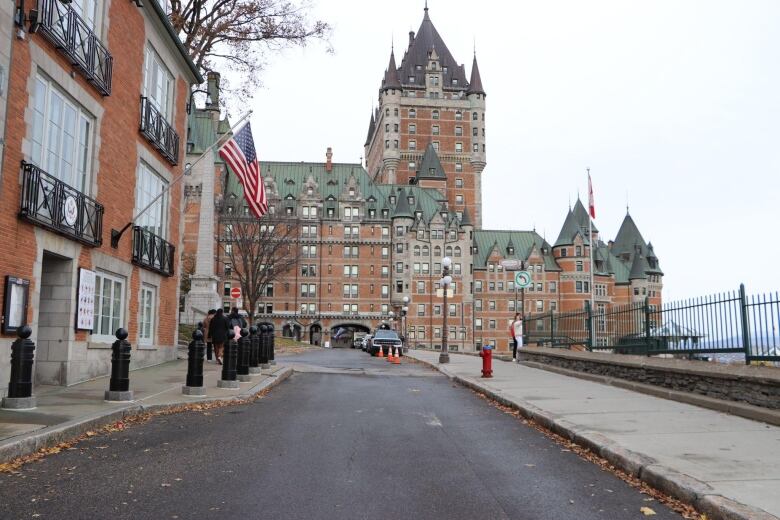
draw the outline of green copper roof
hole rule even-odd
[[[647,277],[645,273],[648,267],[645,258],[638,251],[634,256],[629,275],[629,280],[640,279],[646,279]]]
[[[585,236],[587,236],[588,233],[590,216],[587,209],[584,206],[580,199],[578,198],[572,211],[576,221]],[[594,223],[592,227],[593,232],[598,232],[598,230]]]
[[[575,216],[571,209],[568,213],[558,238],[555,243],[555,247],[568,245],[572,245],[574,243],[574,239],[578,234],[582,234],[583,240],[587,243],[586,233],[583,234]]]
[[[188,117],[188,143],[192,143],[192,149],[188,151],[188,155],[201,155],[206,149],[217,141],[218,136],[215,130],[215,124],[212,118],[211,112],[201,109],[194,109]],[[218,153],[214,153],[215,163],[222,164],[223,162]],[[222,127],[222,120],[217,126]],[[228,127],[225,131],[230,130]]]
[[[429,143],[426,148],[425,152],[422,159],[420,167],[416,175],[418,179],[437,179],[446,180],[446,176],[437,153],[431,143]]]
[[[544,259],[545,271],[559,271],[560,269],[551,253],[551,247],[536,231],[503,231],[475,230],[473,244],[477,249],[474,259],[474,269],[481,269],[486,268],[488,259],[495,246],[502,258],[509,259],[526,260],[535,246]],[[510,255],[506,252],[510,242],[514,245],[514,254]],[[542,248],[545,248],[546,253],[542,254]]]
[[[414,216],[408,202],[409,197],[414,195],[408,194],[404,188],[399,188],[397,196],[397,202],[392,215],[393,218],[414,218]]]
[[[614,241],[612,248],[612,252],[618,256],[624,253],[629,253],[633,254],[635,245],[641,246],[643,254],[646,250],[646,243],[643,238],[630,214],[627,213]]]

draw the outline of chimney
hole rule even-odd
[[[414,31],[410,31],[409,34],[409,47],[411,48],[415,38],[415,33]]]
[[[219,111],[220,87],[220,75],[218,72],[210,71],[207,74],[207,89],[208,97],[206,101],[206,109]]]
[[[327,172],[331,172],[333,167],[332,162],[332,155],[333,157],[332,148],[328,146],[326,154],[326,159],[325,168]]]

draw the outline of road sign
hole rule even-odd
[[[511,259],[501,260],[501,264],[504,269],[508,271],[516,271],[521,269],[522,265],[521,260]]]
[[[527,271],[518,271],[515,275],[515,283],[518,288],[523,289],[531,285],[532,281],[531,280],[531,274]]]
[[[240,299],[242,295],[242,292],[240,287],[232,287],[230,293],[231,298],[236,299]]]

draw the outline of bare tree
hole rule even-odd
[[[259,73],[264,65],[266,52],[275,51],[292,46],[304,46],[315,38],[327,42],[331,32],[331,26],[325,21],[308,19],[312,6],[310,0],[170,0],[170,19],[174,28],[183,40],[184,45],[200,71],[214,70],[217,65],[237,75],[238,94],[248,97],[260,84]]]
[[[219,220],[221,230],[220,245],[221,257],[231,264],[232,278],[238,281],[242,290],[242,294],[251,323],[254,319],[258,302],[262,299],[267,287],[297,265],[299,254],[297,245],[298,231],[297,218],[280,216],[269,213],[258,219],[250,215],[239,215],[222,213]]]

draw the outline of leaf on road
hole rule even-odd
[[[162,482],[161,487],[171,487],[171,484],[167,483],[163,483]]]
[[[644,507],[640,508],[640,512],[641,512],[646,516],[652,516],[656,515],[656,512],[652,509],[648,507]]]
[[[97,435],[97,433],[93,431],[87,431],[85,435],[88,437],[91,437]]]

